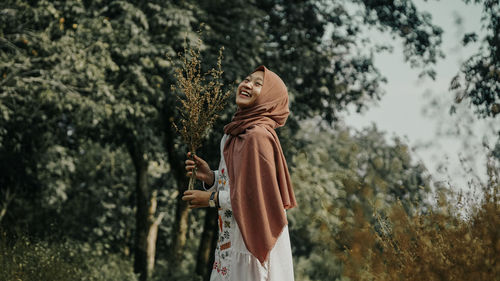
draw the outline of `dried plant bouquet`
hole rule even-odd
[[[183,140],[188,147],[191,153],[191,157],[195,154],[196,150],[201,147],[203,139],[208,133],[225,104],[226,100],[230,96],[230,91],[223,92],[221,78],[223,73],[221,65],[223,48],[220,49],[216,68],[212,68],[206,72],[201,72],[201,61],[200,54],[202,42],[199,38],[195,49],[185,43],[184,54],[178,55],[182,62],[181,66],[175,69],[176,84],[172,86],[172,91],[180,91],[179,101],[181,106],[176,107],[180,114],[180,120],[173,121],[173,125],[177,131],[182,136]],[[196,167],[190,178],[188,189],[193,189],[196,175]]]

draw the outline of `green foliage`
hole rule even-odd
[[[428,67],[422,74],[426,74],[433,78],[435,77],[435,72],[427,66],[436,63],[438,59],[444,56],[443,52],[438,48],[435,48],[441,44],[442,29],[432,24],[431,19],[431,15],[428,13],[419,12],[413,2],[409,1],[386,3],[382,1],[362,1],[358,0],[355,2],[360,2],[364,4],[365,8],[363,16],[364,21],[378,27],[380,29],[385,30],[389,29],[394,33],[399,35],[403,40],[403,53],[406,61],[410,62],[411,66]]]
[[[358,217],[371,218],[374,209],[384,209],[398,200],[405,202],[405,206],[409,209],[409,202],[423,202],[422,197],[429,188],[429,179],[424,175],[422,165],[412,163],[407,147],[396,138],[392,144],[386,142],[383,134],[373,127],[354,134],[347,129],[339,126],[333,131],[312,126],[303,126],[300,136],[310,142],[293,159],[292,178],[298,202],[300,207],[289,212],[289,217],[292,243],[294,247],[294,256],[297,266],[296,270],[297,280],[334,280],[341,277],[342,264],[338,258],[338,252],[342,252],[345,247],[351,247],[359,239],[350,232],[344,231],[346,227],[354,225]]]
[[[81,271],[97,279],[126,280],[120,273],[129,274],[128,261],[120,264],[121,255],[132,255],[137,244],[132,236],[142,230],[133,220],[140,221],[138,202],[148,202],[155,190],[158,195],[159,211],[165,215],[159,234],[157,262],[161,271],[171,265],[166,262],[176,234],[176,209],[183,207],[176,199],[182,192],[184,175],[183,162],[186,149],[169,125],[180,116],[174,111],[178,95],[169,91],[174,79],[173,65],[167,60],[181,50],[185,38],[192,42],[200,21],[205,23],[203,54],[205,65],[216,65],[219,47],[225,46],[225,84],[230,85],[260,64],[265,64],[278,73],[289,87],[291,102],[290,128],[281,130],[286,154],[304,150],[303,144],[312,141],[321,143],[332,135],[321,135],[322,139],[294,141],[300,120],[318,116],[330,123],[351,103],[361,109],[382,95],[383,75],[373,66],[372,55],[378,47],[365,45],[360,37],[360,30],[371,25],[402,38],[407,60],[427,73],[439,55],[440,33],[427,16],[416,10],[409,0],[398,4],[373,1],[332,2],[328,1],[102,1],[98,0],[40,1],[9,0],[0,2],[0,225],[9,230],[22,229],[40,241],[57,241],[67,236],[79,245],[100,245],[88,249],[93,252],[88,265],[100,270],[107,257],[117,256],[116,266],[112,264],[100,276],[98,271]],[[305,214],[317,219],[308,221],[306,216],[291,216],[300,231],[291,230],[300,264],[321,268],[316,274],[310,267],[303,278],[320,279],[330,275],[330,267],[336,277],[341,269],[321,263],[321,258],[331,255],[317,250],[326,234],[342,218],[352,216],[350,209],[358,200],[369,210],[364,194],[371,186],[383,202],[401,198],[418,198],[418,185],[426,186],[422,170],[411,165],[404,144],[386,145],[380,133],[370,132],[356,137],[341,129],[329,146],[311,147],[312,155],[299,154],[294,161],[299,200],[310,202],[321,199],[324,208],[347,207],[345,214],[320,210],[304,204]],[[230,119],[235,109],[234,104],[219,114],[223,117],[214,126],[214,135],[200,151],[214,167],[219,156],[218,146],[223,124]],[[189,239],[197,241],[201,231],[200,215],[193,215]],[[313,185],[327,199],[313,197],[302,188]],[[190,259],[196,255],[196,242],[190,242],[183,256]],[[180,275],[187,280],[194,262],[183,263]],[[47,252],[54,253],[59,244],[51,242],[38,242]],[[76,263],[61,264],[60,270],[73,270]],[[33,260],[43,260],[42,252],[35,252]],[[305,229],[322,229],[319,235]],[[47,268],[56,270],[56,264],[48,263]],[[408,12],[410,21],[401,15]],[[304,246],[316,243],[309,249]]]
[[[366,107],[370,101],[378,99],[382,96],[381,84],[386,80],[373,64],[373,53],[383,48],[369,44],[366,38],[362,38],[362,31],[366,28],[377,28],[402,38],[405,50],[405,56],[412,66],[424,68],[423,72],[433,76],[432,66],[440,57],[441,29],[430,22],[430,16],[417,10],[411,1],[401,1],[396,3],[380,1],[356,1],[344,2],[308,0],[309,1],[250,1],[250,3],[238,1],[198,1],[201,9],[196,11],[198,18],[208,26],[204,41],[213,48],[219,45],[225,45],[225,63],[228,83],[245,77],[252,68],[259,64],[264,64],[280,75],[287,85],[291,99],[292,115],[287,125],[297,126],[296,120],[319,116],[330,122],[336,120],[339,112],[345,109],[347,105],[354,105],[360,110]],[[211,48],[212,58],[217,51]]]
[[[82,278],[72,262],[67,259],[66,253],[62,252],[60,247],[51,247],[44,243],[34,243],[25,238],[15,241],[14,245],[7,245],[13,241],[6,242],[6,236],[3,232],[0,242],[0,264],[2,264],[0,280],[4,281],[17,280],[66,280],[67,276],[70,276],[71,280],[78,280]]]
[[[0,281],[23,280],[30,281],[49,280],[60,281],[85,280],[91,281],[112,280],[125,280],[134,281],[138,279],[131,270],[131,263],[119,255],[108,255],[105,257],[96,256],[88,244],[80,244],[68,241],[63,243],[49,243],[41,241],[33,241],[24,236],[13,238],[2,233],[0,237],[0,263],[2,266],[0,270]]]
[[[133,239],[134,219],[133,189],[130,188],[134,181],[132,165],[129,155],[122,149],[115,150],[92,143],[81,145],[81,150],[75,157],[76,169],[71,177],[71,188],[67,194],[68,199],[63,202],[61,207],[54,211],[51,216],[65,232],[60,235],[92,243],[100,243],[103,247],[99,254],[104,255],[115,253],[129,254]]]
[[[450,89],[454,90],[456,94],[456,101],[460,102],[465,99],[471,103],[476,110],[478,117],[496,117],[500,112],[500,39],[498,35],[500,32],[500,2],[492,0],[463,0],[467,3],[473,3],[483,5],[483,10],[481,20],[486,35],[481,41],[480,49],[463,63],[459,72],[451,82]],[[475,33],[464,34],[463,44],[466,45],[477,40],[478,35]]]

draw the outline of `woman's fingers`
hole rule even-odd
[[[185,169],[188,171],[190,171],[196,168],[201,168],[199,167],[203,165],[201,158],[194,156],[198,158],[195,158],[194,161],[189,159],[187,160],[185,160]]]
[[[194,155],[194,160],[195,160],[197,164],[201,164],[205,161],[203,159],[196,155]]]
[[[196,178],[200,180],[203,178],[203,177],[199,171],[196,173]],[[192,170],[191,170],[186,173],[186,177],[191,177],[192,173],[193,174]]]
[[[202,202],[197,202],[194,200],[190,202],[189,201],[188,207],[191,209],[197,208],[201,208],[208,207],[208,204],[200,203]]]
[[[205,161],[201,158],[195,154],[194,154],[192,158],[191,157],[191,152],[188,152],[187,157],[189,158],[185,161],[186,165],[192,165],[197,164],[195,165],[203,164]]]
[[[190,196],[183,196],[182,199],[183,201],[187,201],[189,204],[188,203],[188,208],[192,209],[206,207],[202,202],[198,202],[198,200],[192,195],[188,195]]]
[[[193,209],[194,208],[198,208],[207,207],[208,205],[208,200],[205,198],[206,196],[205,192],[197,190],[188,190],[184,192],[182,199],[184,201],[188,201],[189,203],[189,208]]]
[[[195,199],[196,195],[195,197],[195,190],[187,190],[183,193],[183,197],[181,199],[184,201],[189,201]]]
[[[196,156],[195,155],[196,159],[192,160],[189,159],[185,161],[185,169],[187,172],[185,176],[190,177],[195,169],[196,169],[197,173],[197,179],[202,179],[206,177],[206,173],[209,172],[209,168],[207,164],[200,158]]]
[[[188,160],[186,160],[186,162],[188,161],[192,161],[193,163],[196,162],[200,162],[198,161],[202,158],[200,158],[195,154],[193,154],[190,152],[187,153]]]

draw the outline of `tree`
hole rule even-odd
[[[366,106],[368,101],[380,98],[382,93],[380,86],[385,80],[373,64],[372,55],[380,46],[369,46],[362,38],[362,28],[375,28],[388,32],[403,39],[405,59],[414,67],[424,68],[423,74],[433,75],[432,66],[442,54],[439,48],[442,30],[430,22],[430,15],[418,11],[412,2],[388,3],[381,1],[353,1],[354,5],[348,8],[342,3],[333,3],[329,1],[253,1],[242,3],[238,1],[200,1],[201,8],[196,16],[209,27],[205,40],[209,46],[226,45],[225,60],[226,71],[230,82],[241,78],[255,65],[264,63],[281,75],[289,89],[294,110],[293,120],[307,118],[318,115],[331,122],[336,119],[336,112],[342,110],[349,104],[354,104],[360,109]]]
[[[151,1],[71,1],[61,2],[12,0],[1,4],[1,29],[0,106],[2,110],[0,130],[2,160],[19,159],[17,168],[8,165],[5,170],[15,173],[1,176],[2,194],[13,194],[5,190],[18,190],[17,183],[33,190],[43,188],[38,181],[40,175],[51,185],[58,180],[65,182],[60,194],[71,194],[68,179],[76,171],[64,163],[79,161],[78,147],[90,147],[96,151],[127,152],[135,175],[134,199],[137,206],[134,249],[136,271],[145,279],[151,274],[155,255],[154,248],[160,216],[155,208],[157,183],[151,181],[150,166],[166,157],[170,171],[161,179],[172,179],[176,182],[177,201],[168,207],[176,210],[169,237],[171,254],[169,267],[173,270],[182,260],[187,239],[189,214],[186,204],[179,199],[187,185],[183,165],[185,151],[171,125],[171,119],[175,119],[176,96],[169,89],[173,83],[172,66],[168,59],[181,50],[185,36],[189,42],[200,23],[205,22],[203,62],[214,66],[221,45],[225,46],[226,86],[241,78],[259,64],[265,64],[281,75],[289,87],[293,115],[289,119],[290,127],[281,131],[287,156],[299,148],[293,137],[299,128],[298,121],[316,116],[331,122],[337,119],[337,113],[351,103],[361,108],[382,95],[380,84],[385,80],[372,63],[371,54],[377,47],[361,45],[360,28],[372,26],[386,30],[403,39],[408,60],[415,66],[423,68],[426,74],[439,54],[440,31],[430,23],[430,19],[416,10],[411,2],[397,4],[355,0],[352,11],[341,4],[332,4],[328,1]],[[223,124],[228,121],[235,109],[234,105],[227,108],[204,149],[200,152],[214,167],[219,156],[217,148]],[[59,173],[52,177],[44,171],[43,158],[49,154],[57,159],[55,169]],[[200,257],[211,244],[208,226],[200,243]],[[124,177],[104,180],[107,184],[121,180],[128,185],[131,179]],[[199,260],[199,268],[206,268],[207,254]],[[15,204],[19,207],[12,216],[22,211],[23,205]],[[28,120],[34,124],[25,129]],[[30,198],[26,191],[21,197]],[[400,11],[391,15],[390,10]]]
[[[25,64],[15,64],[16,58],[2,52],[3,56],[11,59],[3,67],[5,76],[2,84],[7,93],[6,100],[10,100],[19,89],[19,81],[28,88],[25,92],[32,92],[47,99],[49,106],[56,108],[57,112],[41,111],[42,116],[48,115],[60,129],[53,139],[60,140],[70,148],[75,148],[81,140],[88,139],[117,147],[126,147],[135,169],[136,179],[136,191],[135,264],[136,272],[140,273],[143,280],[151,275],[154,259],[157,230],[161,216],[156,217],[156,198],[147,181],[149,164],[161,155],[161,135],[159,107],[163,94],[163,78],[158,74],[168,66],[165,53],[173,48],[159,44],[150,44],[149,24],[145,12],[156,13],[164,13],[168,10],[149,2],[142,10],[130,3],[119,1],[108,4],[97,2],[60,2],[53,4],[41,1],[34,6],[22,2],[10,3],[9,9],[2,10],[15,21],[4,21],[7,43],[18,40],[24,49],[11,51],[18,53]],[[15,102],[7,104],[10,110],[16,110]],[[162,15],[153,15],[153,23]],[[53,134],[54,130],[48,129],[45,133]],[[39,100],[29,99],[36,105]],[[21,172],[30,168],[23,166]],[[13,44],[5,44],[5,49]],[[14,129],[12,134],[20,134]],[[36,166],[41,161],[33,161]],[[71,139],[76,140],[72,146]]]
[[[430,189],[429,177],[421,164],[413,164],[408,148],[402,141],[396,138],[389,142],[384,135],[374,127],[358,132],[353,132],[342,126],[336,126],[334,130],[327,128],[319,128],[310,123],[303,126],[299,136],[309,143],[296,153],[292,161],[292,178],[300,209],[289,211],[290,232],[296,264],[296,277],[301,280],[335,280],[342,275],[342,265],[338,254],[352,248],[355,243],[362,241],[362,237],[356,237],[351,233],[343,230],[356,226],[355,222],[361,219],[367,222],[375,223],[374,212],[386,210],[391,204],[400,201],[408,210],[412,204],[425,205],[424,196]]]
[[[286,155],[290,158],[302,142],[293,137],[299,129],[299,121],[314,117],[319,117],[333,124],[338,118],[338,113],[350,105],[355,105],[360,111],[372,101],[381,98],[383,91],[380,85],[386,80],[373,64],[372,54],[388,46],[375,46],[367,44],[361,37],[363,28],[375,28],[386,31],[403,40],[405,51],[405,57],[413,67],[421,67],[423,74],[433,77],[432,65],[440,58],[441,29],[431,23],[430,16],[417,10],[412,2],[408,1],[389,3],[382,1],[353,1],[349,7],[344,3],[332,3],[332,1],[199,1],[199,9],[195,10],[195,17],[206,24],[204,39],[207,45],[207,52],[214,62],[218,46],[225,45],[225,58],[223,63],[229,84],[242,78],[257,65],[264,64],[281,76],[287,85],[290,96],[292,113],[285,128],[278,133],[288,137],[281,138]],[[222,121],[228,122],[234,107],[230,107]],[[218,143],[210,143],[207,147],[218,147]],[[214,131],[222,129],[222,122],[219,127],[215,126]],[[213,158],[218,159],[218,155],[212,152]],[[208,247],[212,243],[201,241]]]
[[[456,95],[455,99],[457,103],[467,100],[475,110],[476,115],[481,118],[496,118],[500,111],[500,39],[498,35],[500,31],[500,5],[498,1],[482,0],[463,0],[468,4],[474,3],[483,5],[481,21],[485,31],[485,35],[481,42],[478,52],[466,60],[462,65],[458,73],[452,80],[450,84],[450,88]],[[465,47],[469,43],[478,41],[478,35],[475,31],[464,35],[462,42]],[[492,150],[495,158],[500,160],[500,131],[497,131],[498,137],[496,145]],[[454,109],[452,106],[452,113]]]
[[[2,7],[1,30],[2,37],[0,70],[2,74],[0,104],[2,115],[0,125],[0,152],[2,171],[0,192],[5,195],[4,212],[9,202],[15,202],[15,196],[34,199],[46,188],[58,187],[56,191],[63,194],[67,186],[64,180],[55,185],[44,185],[44,181],[39,181],[44,174],[61,173],[69,169],[42,165],[46,156],[60,157],[66,154],[64,147],[56,145],[72,146],[74,140],[68,133],[70,131],[67,112],[72,110],[72,105],[60,102],[62,97],[61,92],[68,93],[67,99],[74,99],[74,89],[54,77],[60,77],[64,75],[61,71],[64,67],[54,67],[56,59],[53,54],[59,52],[64,56],[77,56],[72,48],[72,40],[62,40],[56,43],[50,40],[49,32],[58,33],[60,27],[59,19],[51,21],[47,20],[56,16],[48,3],[42,3],[38,9],[26,9],[22,4],[4,3]],[[64,174],[59,174],[60,178],[64,178]],[[48,31],[41,33],[39,29]]]
[[[472,3],[479,4],[483,6],[481,21],[486,33],[482,41],[480,48],[477,53],[473,55],[463,63],[459,72],[451,82],[450,89],[454,90],[456,94],[456,101],[468,100],[475,109],[478,117],[496,117],[500,110],[500,39],[498,35],[500,32],[500,3],[497,1],[483,0],[463,0],[468,4]],[[464,35],[462,41],[465,46],[470,43],[478,40],[478,34],[474,32]]]

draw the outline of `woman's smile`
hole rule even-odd
[[[241,96],[250,98],[251,96],[251,95],[248,90],[241,90],[240,93]]]

